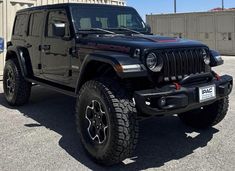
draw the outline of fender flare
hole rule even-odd
[[[24,53],[29,53],[26,51],[28,50],[23,47],[17,46],[10,46],[9,48],[8,46],[6,58],[5,60],[8,60],[7,55],[8,57],[8,53],[12,53],[12,52],[16,54],[17,59],[22,73],[22,75],[24,78],[29,75],[27,68],[26,60],[24,56],[25,55],[27,55]]]
[[[81,87],[84,82],[83,80],[85,79],[84,76],[87,71],[87,67],[90,63],[95,61],[98,62],[102,62],[102,63],[110,65],[114,70],[116,72],[117,76],[121,78],[121,79],[125,78],[142,77],[147,76],[147,71],[143,64],[141,63],[139,59],[132,58],[127,54],[123,54],[112,52],[106,52],[102,53],[99,53],[87,55],[84,59],[80,69],[80,72],[77,80],[76,89],[76,93],[77,95]],[[144,70],[139,71],[125,72],[121,72],[117,70],[117,67],[121,66],[125,66],[123,65],[141,65],[143,69]]]

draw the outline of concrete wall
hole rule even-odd
[[[222,12],[213,12],[191,13],[174,14],[152,15],[147,15],[147,22],[152,28],[153,33],[166,36],[170,36],[179,37],[198,40],[203,42],[207,44],[210,48],[218,50],[221,54],[228,55],[235,55],[235,11],[224,11]]]
[[[12,28],[16,11],[17,11],[21,9],[30,7],[35,6],[51,4],[62,3],[68,3],[66,2],[75,3],[89,3],[106,4],[121,5],[125,5],[126,0],[0,0],[0,37],[4,37],[5,43],[10,40],[12,31]],[[0,75],[2,75],[3,68],[4,64],[4,61],[5,51],[2,53],[0,53]]]

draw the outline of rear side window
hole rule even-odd
[[[26,34],[27,30],[27,26],[28,22],[27,23],[28,17],[26,14],[19,14],[21,15],[17,15],[15,22],[14,28],[13,35],[18,36],[22,36]]]
[[[39,37],[42,33],[42,30],[44,18],[44,14],[40,12],[35,12],[37,13],[32,13],[30,16],[29,28],[28,35],[31,36]]]

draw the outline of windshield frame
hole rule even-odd
[[[147,34],[148,32],[148,25],[144,22],[142,18],[139,14],[133,7],[123,6],[108,5],[92,4],[85,4],[79,5],[80,4],[76,5],[71,5],[70,8],[70,13],[72,20],[74,30],[76,34],[79,34],[80,32],[80,30],[86,30],[86,29],[77,29],[76,25],[75,24],[75,20],[73,12],[74,9],[72,8],[77,8],[79,14],[79,8],[82,8],[84,6],[87,8],[107,8],[122,9],[126,9],[130,10],[133,14],[135,14],[137,18],[141,23],[143,25],[143,29],[136,29],[127,27],[127,28],[138,32],[145,33]],[[114,30],[119,28],[113,28],[109,27],[111,28],[101,28],[109,31],[113,31]],[[127,31],[128,30],[124,30],[120,31],[119,29],[118,33],[126,33]],[[93,32],[88,30],[93,29],[92,26],[91,28],[87,28],[87,29],[87,31],[92,33]]]

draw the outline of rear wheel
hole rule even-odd
[[[23,105],[28,102],[30,96],[31,90],[31,83],[26,81],[23,77],[21,73],[19,65],[17,60],[15,59],[11,59],[7,61],[4,69],[3,80],[3,84],[4,94],[5,98],[9,104],[10,105],[14,106],[18,106]]]
[[[89,81],[84,84],[80,91],[77,103],[77,127],[80,134],[83,145],[86,150],[91,157],[97,162],[104,165],[111,165],[116,164],[122,161],[130,156],[136,147],[138,135],[138,123],[136,117],[136,110],[132,101],[127,95],[126,91],[116,82],[112,80],[108,79],[101,79],[97,80]]]
[[[221,122],[225,117],[227,113],[229,105],[229,99],[230,98],[226,97],[225,98],[218,101],[210,105],[194,110],[180,114],[179,113],[179,118],[185,123],[190,126],[197,128],[205,128],[213,126]]]

